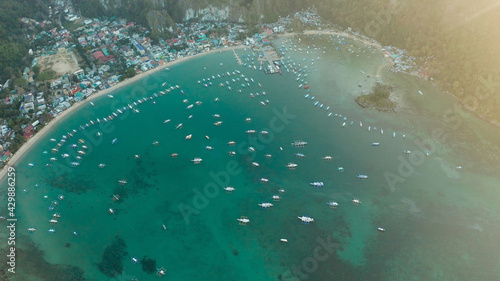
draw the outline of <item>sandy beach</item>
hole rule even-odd
[[[235,49],[245,48],[248,46],[243,45],[211,50],[210,51],[197,54],[192,56],[182,57],[174,61],[169,62],[161,66],[159,66],[154,69],[142,73],[118,83],[116,86],[103,90],[97,92],[93,94],[86,99],[78,102],[60,114],[29,139],[21,147],[11,158],[8,163],[4,166],[0,172],[0,181],[3,181],[7,173],[7,168],[10,166],[14,166],[31,147],[33,145],[41,138],[47,134],[53,127],[62,121],[73,112],[81,107],[85,104],[101,96],[106,95],[120,88],[140,80],[152,74],[163,70],[167,67],[186,61],[190,59],[222,51],[229,51]]]

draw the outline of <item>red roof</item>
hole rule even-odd
[[[93,53],[94,58],[96,59],[100,59],[105,57],[105,56],[102,51],[97,51]]]

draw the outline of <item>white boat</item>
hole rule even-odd
[[[127,184],[127,181],[123,179],[119,179],[121,180],[118,180],[118,182],[120,185],[124,185]]]
[[[212,150],[215,149],[211,146],[206,146],[205,149],[208,150]]]
[[[177,125],[175,129],[181,129],[183,126],[183,124],[181,123]]]
[[[222,121],[218,121],[213,124],[216,126],[218,126],[222,124],[223,122]]]
[[[331,156],[324,156],[323,159],[326,160],[331,160],[334,158]]]
[[[418,93],[421,95],[423,95],[423,92],[419,90]]]
[[[378,146],[381,144],[377,142],[374,142],[370,144],[373,146]]]
[[[274,201],[278,201],[282,198],[278,195],[273,195],[272,198]]]
[[[246,133],[249,134],[253,134],[258,132],[255,130],[247,130]]]
[[[160,145],[159,144],[159,141],[154,141],[152,144],[156,146]]]
[[[284,243],[288,243],[288,240],[285,238],[281,238],[280,241]]]
[[[288,163],[286,166],[287,168],[292,170],[296,168],[298,165],[299,164],[292,163]]]
[[[230,193],[234,191],[235,189],[235,188],[231,186],[228,186],[223,188],[227,193]]]
[[[213,114],[212,117],[216,118],[220,118],[220,115],[218,114]]]
[[[192,134],[190,134],[185,137],[186,140],[190,140],[192,138]]]
[[[407,154],[411,154],[411,151],[409,150],[403,150],[403,153]]]
[[[90,101],[91,102],[89,102],[91,106],[94,106],[94,103]]]
[[[331,208],[336,208],[339,204],[337,202],[331,201],[326,204]]]
[[[260,165],[260,164],[256,162],[252,162],[252,166],[257,167],[261,166]]]
[[[307,143],[306,141],[296,140],[292,143],[291,144],[292,146],[297,147],[303,147],[308,144]]]
[[[309,216],[303,215],[304,216],[299,216],[298,219],[301,220],[302,223],[306,224],[313,223],[314,221],[314,219],[313,218]]]
[[[109,208],[108,211],[110,214],[115,214],[115,210],[111,208]]]
[[[241,217],[236,220],[238,221],[240,225],[245,225],[251,221],[246,217],[244,216]]]
[[[269,179],[265,178],[260,178],[260,181],[263,183],[268,183],[269,181]]]
[[[377,231],[381,232],[385,232],[386,231],[385,228],[379,227],[377,227]]]
[[[304,158],[307,156],[301,153],[295,153],[295,155],[299,158]]]
[[[118,143],[117,142],[117,138],[114,138],[111,143],[114,144]]]
[[[34,233],[36,230],[36,228],[32,227],[31,227],[27,229],[29,233]]]
[[[228,145],[231,146],[235,145],[235,141],[230,141],[229,140]]]
[[[319,187],[323,187],[324,185],[324,183],[322,182],[311,182],[310,184],[311,186],[319,188]]]
[[[272,203],[264,202],[260,203],[258,205],[263,208],[266,209],[271,207],[274,206]]]
[[[358,174],[356,177],[359,179],[368,179],[368,176],[363,174]]]
[[[202,162],[204,160],[201,158],[197,157],[191,160],[194,164],[198,164]]]
[[[112,95],[108,95],[109,98],[114,98],[114,96]]]
[[[56,230],[52,228],[48,230],[49,234],[53,234],[57,231]]]
[[[188,105],[186,109],[191,109],[194,105],[195,104],[192,104]]]
[[[361,204],[361,201],[358,199],[353,199],[351,200],[353,204],[357,205]]]

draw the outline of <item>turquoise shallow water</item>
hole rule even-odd
[[[12,280],[113,280],[98,269],[100,263],[119,271],[115,280],[156,280],[156,268],[165,267],[169,280],[495,280],[499,279],[498,218],[498,130],[473,117],[458,113],[454,122],[443,117],[453,100],[415,78],[387,73],[383,79],[407,90],[404,109],[391,114],[360,109],[354,101],[355,94],[370,88],[376,80],[375,73],[383,55],[345,39],[346,45],[328,36],[314,37],[276,40],[278,48],[283,43],[289,71],[282,67],[283,75],[267,75],[260,71],[256,58],[247,50],[237,50],[245,63],[256,68],[237,65],[232,52],[223,52],[194,59],[152,75],[147,79],[115,91],[113,99],[102,97],[78,110],[35,145],[17,166],[18,186],[18,274],[5,276]],[[172,87],[169,93],[137,105],[138,113],[122,109],[133,102]],[[112,121],[79,130],[80,125],[111,115],[118,108],[125,112]],[[131,263],[131,257],[156,260],[152,274],[144,271],[142,265]],[[78,130],[54,155],[50,151],[63,136],[74,129]],[[78,139],[83,139],[87,147],[78,167],[70,167],[82,146]],[[305,226],[296,218],[302,215],[311,215],[316,222]],[[290,145],[295,139],[308,141],[307,147],[295,148]],[[299,84],[308,84],[315,99],[303,98],[307,93]],[[272,208],[264,210],[257,205],[263,201],[275,203]],[[248,135],[246,130],[269,131],[268,135]],[[247,216],[251,223],[242,227],[236,219]],[[280,201],[271,201],[280,188],[285,190]],[[54,213],[60,213],[57,225],[48,224]],[[324,181],[324,188],[310,187],[312,181]],[[419,143],[426,143],[431,155],[425,156]],[[124,247],[106,248],[117,241],[124,241]],[[290,161],[299,165],[294,171],[285,167]],[[341,204],[335,209],[328,208],[329,200]],[[222,187],[233,186],[235,191],[227,194]],[[368,174],[368,180],[356,179],[357,174]],[[204,159],[199,165],[190,161],[196,157]],[[353,198],[361,199],[362,205],[352,205]],[[36,233],[28,234],[26,228],[37,227]],[[447,137],[437,141],[436,131]],[[126,185],[118,185],[118,179],[128,180]],[[322,109],[312,104],[316,101],[324,104]],[[377,227],[385,227],[386,233],[378,233]],[[425,92],[424,97],[415,93],[419,88]],[[61,153],[71,154],[68,159],[61,159]],[[306,158],[297,158],[294,153],[304,153]],[[78,149],[69,149],[68,144],[77,144]],[[112,201],[113,194],[120,195],[120,200]],[[412,155],[403,154],[402,150],[412,150]],[[268,178],[270,183],[261,183],[260,178]],[[322,160],[327,155],[334,157],[331,161]],[[226,145],[230,140],[237,143],[233,147]],[[57,230],[53,235],[46,232],[51,228]],[[183,122],[182,130],[174,128]],[[336,171],[342,165],[344,172]]]

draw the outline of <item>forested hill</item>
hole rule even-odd
[[[18,72],[20,67],[27,65],[26,56],[31,39],[27,37],[36,33],[36,28],[28,24],[22,23],[21,18],[30,18],[35,19],[41,22],[46,18],[48,6],[46,0],[0,0],[0,83],[9,78],[14,72]]]

